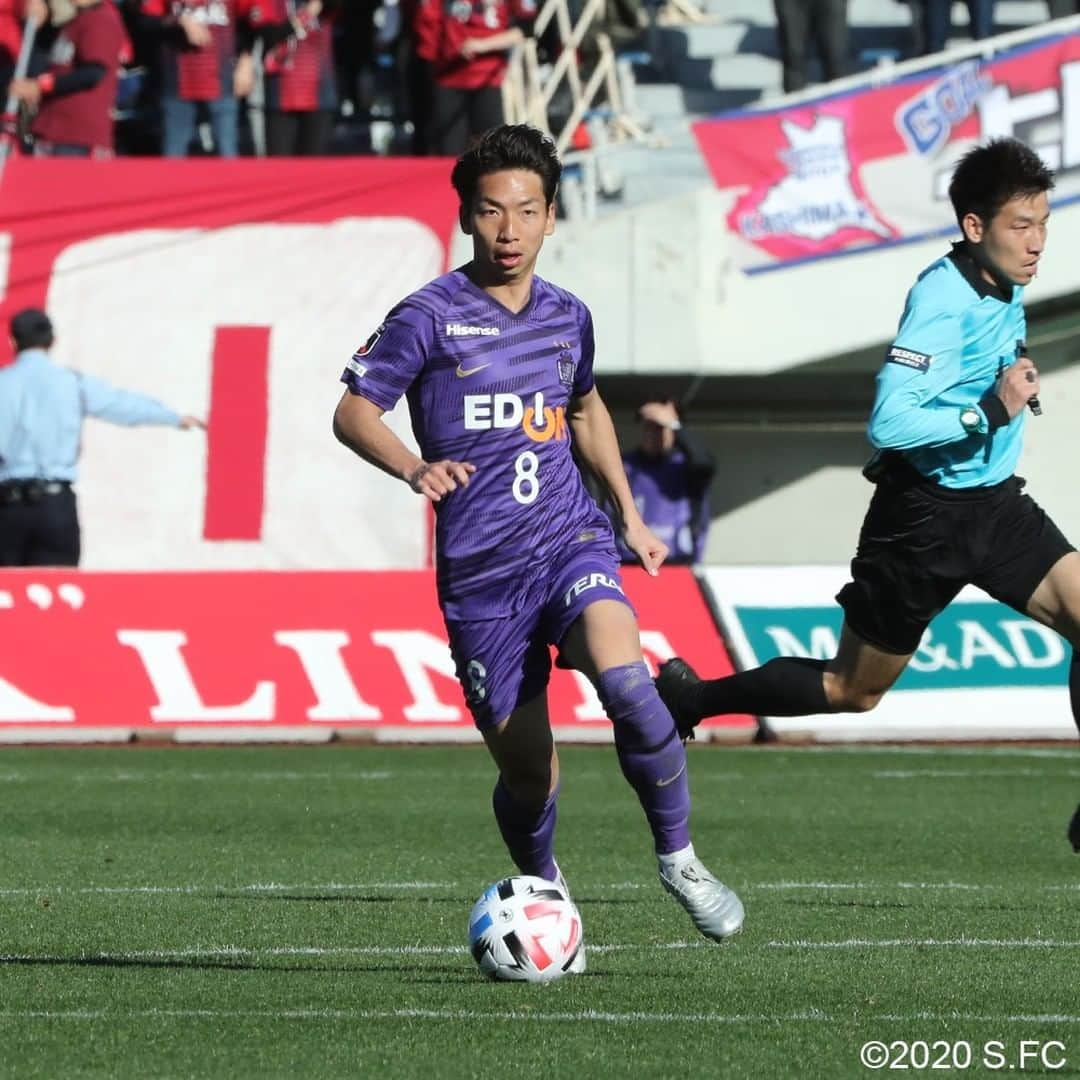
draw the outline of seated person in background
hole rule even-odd
[[[651,399],[639,406],[640,439],[637,448],[623,455],[623,462],[635,503],[649,529],[669,547],[668,564],[686,564],[699,562],[703,555],[709,521],[707,495],[716,467],[711,453],[682,426],[678,404],[669,399]],[[620,542],[622,562],[636,562],[638,557]],[[622,532],[617,522],[615,531],[618,538]]]

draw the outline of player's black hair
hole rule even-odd
[[[553,140],[538,129],[528,124],[499,125],[487,131],[458,159],[452,172],[451,181],[464,208],[472,207],[480,177],[495,172],[520,169],[534,172],[541,178],[546,204],[550,206],[556,195],[562,171],[562,166]]]
[[[12,317],[10,323],[10,331],[17,351],[38,348],[50,348],[55,340],[51,321],[45,312],[38,309],[29,308],[21,310]]]
[[[975,213],[986,226],[1012,198],[1033,196],[1053,189],[1055,183],[1053,173],[1037,153],[1018,140],[1011,138],[998,138],[970,150],[962,157],[953,174],[948,191],[958,223],[969,213]]]

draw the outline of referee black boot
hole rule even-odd
[[[703,717],[695,711],[691,702],[692,690],[703,682],[692,667],[679,657],[674,657],[660,665],[658,673],[654,681],[660,697],[674,719],[679,736],[684,741],[695,739],[694,728]]]
[[[1067,834],[1072,845],[1074,852],[1080,853],[1080,805],[1072,817]]]

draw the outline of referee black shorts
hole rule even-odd
[[[861,530],[857,552],[851,564],[852,579],[837,595],[848,625],[860,638],[890,653],[906,655],[914,653],[927,626],[967,584],[975,584],[991,596],[1022,613],[1037,586],[1061,557],[1074,549],[1048,515],[1023,491],[1024,481],[1018,476],[996,485],[974,489],[948,489],[928,479],[886,476],[877,486]]]

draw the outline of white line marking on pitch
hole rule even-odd
[[[44,885],[17,887],[0,887],[0,896],[36,896],[41,894],[110,895],[157,895],[211,895],[241,892],[257,893],[322,892],[359,892],[372,889],[395,890],[451,889],[459,887],[456,882],[436,882],[414,881],[410,882],[375,882],[294,884],[262,883],[229,885],[121,886],[95,886],[73,887]]]
[[[1080,777],[1080,769],[1067,769],[1056,773],[1044,769],[1022,768],[1013,769],[977,769],[973,770],[953,769],[924,769],[875,771],[871,776],[875,779],[893,779],[898,780],[921,779],[973,779],[1019,777],[1054,779],[1073,778]]]
[[[359,893],[369,890],[406,891],[459,889],[464,886],[454,881],[376,881],[372,882],[278,883],[274,882],[207,885],[195,884],[166,885],[90,886],[75,887],[62,885],[0,886],[0,897],[38,896],[43,894],[60,895],[191,895],[221,896],[236,893],[268,894],[289,893]],[[933,890],[979,892],[1013,888],[1008,885],[953,882],[874,882],[778,881],[743,883],[740,887],[745,890],[776,891],[854,891]],[[626,881],[595,884],[590,888],[600,892],[641,890],[657,891],[652,883]],[[1035,891],[1080,891],[1080,883],[1056,883],[1035,886]]]
[[[815,1009],[785,1014],[745,1014],[646,1012],[604,1012],[596,1010],[535,1012],[513,1011],[402,1008],[341,1010],[321,1009],[268,1010],[164,1009],[134,1010],[0,1010],[0,1021],[36,1020],[88,1022],[141,1019],[184,1020],[212,1019],[340,1020],[426,1020],[450,1022],[471,1021],[518,1022],[526,1020],[543,1023],[584,1022],[617,1024],[628,1023],[707,1023],[735,1025],[850,1022],[850,1015],[831,1015]],[[1080,1016],[1059,1014],[1032,1015],[1016,1014],[988,1015],[920,1012],[912,1014],[884,1014],[860,1018],[863,1025],[881,1022],[938,1021],[1028,1023],[1067,1025],[1080,1024]]]
[[[468,950],[464,945],[403,945],[399,946],[344,946],[340,947],[274,946],[262,948],[219,946],[63,954],[0,954],[0,964],[65,963],[128,963],[194,960],[237,960],[280,957],[305,957],[314,958],[347,957],[464,956]],[[817,941],[802,939],[769,941],[761,943],[760,947],[772,949],[969,948],[1000,949],[1032,948],[1055,949],[1080,949],[1080,941],[1033,938],[1023,939],[859,939]],[[587,947],[592,954],[628,952],[677,951],[713,948],[706,942],[695,940],[644,944],[633,943],[591,944]]]
[[[987,885],[952,882],[892,882],[888,883],[872,882],[837,882],[815,881],[811,882],[781,881],[773,882],[751,883],[748,887],[763,890],[875,890],[879,889],[979,891],[1006,887],[998,885]]]
[[[300,946],[285,946],[254,948],[236,946],[196,947],[171,950],[146,950],[61,954],[0,954],[0,963],[128,962],[200,959],[239,959],[268,957],[378,957],[467,955],[468,949],[463,945],[409,945],[403,946],[306,947]],[[665,951],[710,948],[707,942],[697,940],[648,944],[625,943],[588,945],[589,952],[595,954],[622,952]]]
[[[768,750],[768,754],[830,754],[856,756],[877,755],[944,756],[966,757],[1064,759],[1077,760],[1078,748],[1067,743],[1060,748],[1040,747],[952,747],[883,745],[774,747]]]
[[[776,940],[765,942],[764,947],[771,948],[813,949],[876,948],[921,948],[925,947],[954,948],[970,947],[1011,949],[1016,948],[1034,948],[1071,949],[1080,948],[1080,941],[1032,938],[1022,939],[989,939],[959,938],[955,939],[851,939],[832,941],[818,941],[799,939],[786,941]]]
[[[32,782],[53,779],[59,775],[72,782],[81,783],[157,783],[163,781],[224,782],[239,781],[297,782],[310,781],[316,782],[329,781],[385,781],[395,776],[391,771],[351,771],[347,772],[319,771],[244,771],[232,770],[215,772],[153,771],[101,771],[78,773],[69,776],[56,770],[45,770],[41,772],[8,772],[0,775],[0,783]]]

